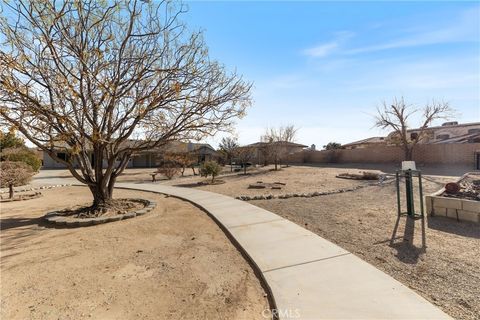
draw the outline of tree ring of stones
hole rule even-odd
[[[43,220],[49,223],[54,224],[58,226],[74,228],[77,227],[84,227],[107,223],[122,220],[133,218],[137,216],[141,216],[147,213],[152,210],[156,207],[156,202],[144,199],[128,199],[143,203],[146,207],[139,209],[123,214],[118,214],[114,216],[110,216],[87,218],[75,218],[70,215],[65,215],[60,212],[56,211],[49,212],[43,216]]]

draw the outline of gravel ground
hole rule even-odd
[[[252,269],[222,231],[205,213],[189,203],[173,198],[151,193],[115,189],[115,197],[149,199],[157,202],[156,208],[144,216],[85,228],[57,229],[39,224],[39,218],[48,211],[91,202],[91,195],[86,187],[66,187],[50,190],[43,190],[44,197],[31,200],[1,204],[1,261],[0,319],[220,319],[236,319],[240,320],[261,319],[263,310],[269,307],[262,288]]]
[[[310,198],[292,198],[284,200],[269,200],[251,201],[251,203],[276,213],[345,248],[413,289],[456,319],[479,319],[480,311],[480,225],[439,217],[429,217],[425,227],[425,244],[422,244],[422,225],[421,220],[414,221],[403,217],[399,220],[397,232],[393,235],[394,228],[397,221],[395,184],[388,184],[382,187],[377,186],[369,187],[348,193]],[[439,189],[442,185],[425,180],[425,192],[430,193]]]

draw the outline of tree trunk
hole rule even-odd
[[[278,162],[277,158],[275,158],[274,165],[275,165],[275,169],[273,170],[277,171],[279,169],[277,168]]]
[[[95,184],[90,187],[94,200],[93,201],[93,208],[99,210],[103,210],[108,208],[111,204],[113,190],[115,179],[112,174],[111,169],[113,169],[114,162],[108,164],[110,165],[104,173],[103,169],[104,148],[100,145],[94,145],[93,149],[94,157],[93,166],[95,177]]]
[[[10,184],[9,187],[9,198],[12,199],[14,194],[13,184]]]
[[[405,162],[406,161],[412,161],[413,159],[413,147],[409,146],[405,146],[404,149]]]
[[[111,203],[112,199],[113,187],[113,183],[109,184],[109,186],[105,186],[103,189],[100,182],[95,185],[90,187],[90,189],[94,199],[93,202],[93,207],[96,209],[106,209]]]
[[[244,175],[246,175],[247,171],[247,167],[245,162],[243,166],[244,168]]]
[[[215,175],[212,174],[212,178],[211,182],[213,183],[215,178]]]
[[[233,171],[232,158],[231,160],[230,158],[230,167],[232,173]]]

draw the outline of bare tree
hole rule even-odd
[[[185,170],[189,167],[193,169],[193,174],[195,175],[194,165],[196,165],[198,161],[198,156],[194,153],[186,151],[182,152],[169,153],[165,155],[163,160],[164,162],[173,163],[178,167],[180,168],[181,177],[182,176],[184,176]]]
[[[394,98],[393,103],[389,105],[384,101],[382,108],[377,108],[377,112],[375,126],[384,129],[388,128],[393,130],[392,142],[399,145],[403,148],[405,160],[412,160],[414,147],[420,142],[424,141],[428,137],[429,133],[428,127],[437,119],[448,119],[455,113],[448,103],[444,102],[433,101],[421,108],[406,103],[402,96],[400,99]],[[409,132],[410,125],[409,122],[411,116],[419,112],[422,112],[421,119],[421,123],[418,130],[414,132]]]
[[[233,171],[232,160],[239,145],[236,138],[232,137],[223,137],[219,145],[220,151],[223,154],[230,165],[231,172]]]
[[[264,149],[263,151],[265,156],[273,161],[275,166],[275,170],[278,170],[278,165],[282,163],[280,162],[287,157],[289,151],[288,144],[294,142],[298,129],[293,126],[295,125],[289,125],[287,126],[282,126],[278,128],[267,128],[265,134],[261,138],[261,140],[264,144]]]
[[[65,165],[74,177],[89,187],[93,196],[93,207],[99,209],[109,206],[116,179],[126,167],[132,154],[161,146],[172,140],[187,139],[198,140],[208,135],[230,128],[235,118],[243,116],[250,102],[251,85],[235,73],[228,73],[223,65],[209,58],[207,48],[199,32],[190,33],[178,17],[186,11],[183,5],[165,1],[118,0],[106,1],[85,0],[54,2],[47,0],[30,1],[19,0],[0,4],[0,9],[4,14],[0,21],[0,119],[19,130],[25,137],[55,160]],[[69,156],[65,158],[56,156],[58,149]]]
[[[23,162],[6,161],[2,161],[0,164],[0,184],[2,188],[5,187],[9,187],[9,198],[13,198],[14,192],[13,187],[27,184],[35,173],[31,167],[27,164]]]
[[[255,149],[251,147],[245,146],[243,147],[238,147],[235,149],[234,158],[240,162],[244,171],[244,175],[245,174],[247,173],[247,167],[249,163],[249,162],[253,160],[255,156]]]

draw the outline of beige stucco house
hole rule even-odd
[[[198,163],[211,160],[215,160],[220,157],[219,153],[212,147],[208,144],[204,143],[198,143],[175,141],[173,141],[164,146],[143,151],[133,155],[130,159],[127,168],[142,168],[157,167],[162,159],[164,154],[169,153],[192,153],[198,157]],[[57,162],[49,156],[46,152],[42,152],[43,166],[41,167],[45,169],[64,168],[66,167],[61,163]],[[56,155],[62,159],[67,159],[68,155],[67,148],[60,144],[55,148]],[[93,162],[93,155],[91,160]]]

